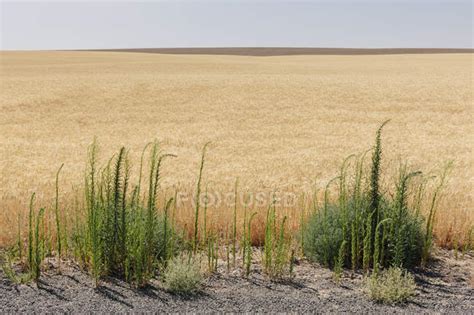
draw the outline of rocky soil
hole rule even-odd
[[[92,279],[72,263],[63,264],[60,275],[56,268],[51,268],[43,274],[38,284],[19,285],[12,282],[0,271],[0,312],[107,312],[137,312],[142,311],[167,312],[307,312],[396,313],[400,312],[407,313],[474,313],[474,258],[471,254],[454,260],[452,252],[438,250],[436,257],[428,270],[416,270],[417,294],[409,303],[394,306],[377,304],[369,300],[364,293],[362,275],[349,272],[345,273],[340,284],[334,283],[331,271],[304,261],[298,262],[293,279],[281,282],[274,282],[267,279],[255,264],[253,275],[248,279],[243,278],[239,269],[227,273],[224,265],[220,266],[219,273],[206,278],[200,293],[188,297],[172,295],[163,289],[159,280],[154,281],[147,288],[139,290],[131,288],[127,283],[114,279],[105,280],[99,288],[95,288]]]

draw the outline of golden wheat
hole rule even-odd
[[[82,185],[87,146],[96,135],[101,145],[101,156],[107,158],[122,145],[129,147],[136,168],[142,148],[151,140],[158,138],[164,151],[177,154],[177,158],[166,162],[162,187],[194,187],[198,173],[201,146],[208,141],[213,142],[208,151],[204,179],[215,190],[231,193],[237,176],[242,191],[272,191],[276,189],[298,193],[324,186],[338,171],[339,165],[348,154],[361,152],[371,147],[374,131],[383,120],[392,119],[384,131],[384,150],[383,171],[394,174],[400,156],[409,157],[411,166],[426,172],[437,168],[446,160],[454,160],[455,166],[438,213],[435,231],[439,241],[449,245],[455,232],[466,236],[473,223],[473,123],[473,71],[472,54],[355,56],[284,56],[274,57],[171,55],[101,52],[1,52],[0,126],[0,245],[14,239],[19,212],[26,213],[29,196],[35,190],[39,204],[53,205],[55,173],[64,162],[61,178],[61,208],[70,205],[72,187]],[[214,213],[209,225],[231,221],[232,208]],[[189,203],[179,211],[185,223],[192,225],[192,207]],[[297,227],[301,215],[295,214],[289,224]]]

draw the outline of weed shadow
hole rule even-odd
[[[37,283],[37,286],[38,290],[46,292],[51,295],[55,297],[59,300],[64,301],[69,301],[65,296],[58,292],[62,292],[65,290],[64,289],[53,286],[50,284],[49,284],[43,280],[39,279]]]
[[[133,305],[125,301],[126,297],[124,295],[117,291],[108,287],[104,286],[100,286],[94,290],[100,295],[110,300],[121,304],[129,308],[133,308]]]

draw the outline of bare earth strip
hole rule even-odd
[[[359,48],[298,48],[276,47],[260,48],[262,47],[230,47],[226,48],[144,48],[122,49],[114,49],[96,50],[94,51],[117,52],[135,52],[146,53],[169,54],[188,54],[221,55],[248,56],[281,56],[304,55],[379,55],[402,54],[440,54],[463,53],[473,53],[474,49],[457,49],[435,48],[375,48],[371,49]]]
[[[254,271],[249,279],[245,279],[239,269],[227,274],[224,260],[220,264],[219,273],[208,278],[199,294],[189,297],[182,297],[169,294],[162,287],[160,281],[156,280],[149,286],[142,290],[131,289],[128,284],[111,278],[98,289],[94,288],[92,279],[74,266],[63,266],[62,276],[53,269],[44,275],[38,285],[13,285],[0,273],[0,311],[5,312],[37,312],[41,313],[72,312],[194,312],[259,312],[268,313],[280,312],[355,313],[474,313],[474,292],[470,273],[473,267],[473,257],[468,255],[456,261],[449,252],[441,251],[428,272],[419,271],[415,273],[417,284],[417,295],[406,304],[392,306],[373,303],[363,293],[362,275],[347,272],[340,285],[335,284],[329,270],[302,261],[296,266],[294,280],[282,282],[272,282],[262,275],[258,265],[253,266]]]

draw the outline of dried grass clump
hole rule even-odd
[[[198,291],[202,281],[202,275],[199,262],[196,258],[185,254],[181,254],[170,260],[165,270],[163,275],[165,288],[170,292],[177,294],[189,295]]]
[[[400,268],[393,267],[388,269],[387,269],[378,274],[374,274],[366,279],[366,285],[365,289],[369,297],[373,300],[379,303],[394,304],[407,302],[412,297],[415,295],[416,284],[413,275]]]

